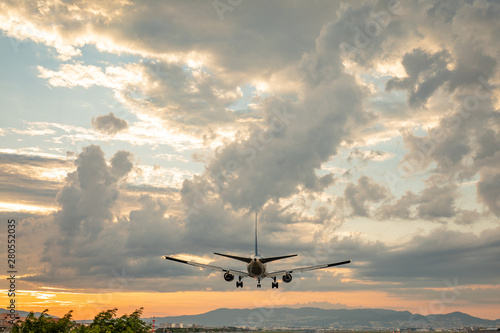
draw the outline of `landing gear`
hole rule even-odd
[[[279,285],[278,282],[276,282],[276,277],[273,277],[272,288],[273,290],[275,287],[277,290]]]
[[[261,288],[261,282],[259,277],[258,280],[257,288]]]
[[[239,280],[237,281],[236,282],[236,288],[240,288],[239,287],[243,288],[243,285],[242,278],[243,277],[239,276]]]

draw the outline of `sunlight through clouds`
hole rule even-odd
[[[167,315],[209,311],[223,304],[235,309],[271,299],[267,289],[256,296],[250,281],[236,298],[234,283],[226,284],[221,275],[164,261],[161,256],[180,253],[184,259],[211,264],[223,259],[211,255],[215,250],[244,255],[253,251],[254,217],[259,216],[259,237],[263,254],[299,253],[290,263],[352,259],[350,267],[294,276],[292,284],[283,286],[289,296],[280,305],[331,304],[332,297],[341,298],[343,307],[383,307],[401,310],[425,308],[443,287],[443,279],[459,278],[464,294],[449,309],[492,317],[491,300],[485,290],[497,290],[500,202],[499,29],[500,4],[489,1],[343,1],[243,2],[222,12],[211,2],[130,0],[34,1],[21,0],[0,2],[1,95],[0,208],[3,217],[16,220],[22,241],[23,311],[51,305],[60,313],[75,306],[78,318],[115,304],[126,311],[139,302],[151,304]],[[299,290],[287,290],[297,281]]]

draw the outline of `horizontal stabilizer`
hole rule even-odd
[[[221,256],[227,257],[233,259],[241,261],[247,263],[249,263],[253,260],[250,258],[246,257],[242,257],[231,255],[218,253],[214,252],[214,254]]]
[[[167,256],[163,256],[164,259],[189,265],[197,267],[209,269],[217,271],[220,271],[228,273],[235,275],[237,275],[240,277],[246,277],[250,275],[246,272],[244,272],[239,270],[229,269],[217,266],[204,264],[196,262],[183,260],[181,259],[176,258]]]
[[[331,267],[335,266],[342,265],[346,264],[351,263],[351,260],[348,260],[340,262],[329,264],[325,267]]]
[[[291,254],[293,255],[289,255],[274,257],[263,258],[262,257],[261,262],[265,264],[266,263],[274,261],[297,256],[297,254]]]
[[[294,272],[301,272],[310,271],[314,270],[327,268],[342,265],[347,264],[351,262],[351,260],[347,260],[339,262],[324,264],[322,264],[297,268],[289,269],[282,270],[269,273],[266,274],[266,277],[274,277],[285,274],[290,274]]]

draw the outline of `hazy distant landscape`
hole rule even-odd
[[[374,329],[421,328],[450,329],[474,326],[489,327],[500,326],[500,319],[492,320],[477,318],[461,312],[455,312],[447,314],[431,315],[424,316],[406,311],[398,311],[379,309],[336,309],[302,308],[298,309],[284,308],[229,309],[223,308],[197,315],[166,317],[156,317],[156,322],[195,324],[213,327],[232,326],[300,328],[309,328],[313,327],[322,328],[355,329]]]
[[[309,307],[295,309],[283,307],[279,308],[231,309],[222,308],[196,315],[155,317],[156,328],[161,323],[183,323],[184,328],[191,328],[193,324],[199,327],[219,327],[301,329],[309,328],[363,330],[373,330],[413,328],[442,329],[460,329],[467,327],[500,328],[500,319],[491,320],[474,317],[462,312],[455,312],[447,314],[426,315],[414,314],[408,311],[399,311],[380,309],[324,309]],[[148,318],[142,318],[145,322],[152,323],[152,317]],[[26,316],[28,312],[20,311],[20,316]],[[88,323],[92,320],[81,320],[76,322]],[[0,309],[0,313],[6,313],[6,309]]]

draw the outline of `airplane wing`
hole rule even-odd
[[[347,260],[345,261],[327,264],[323,264],[303,267],[277,271],[266,274],[266,277],[274,277],[285,274],[289,273],[290,274],[294,272],[302,272],[320,269],[322,269],[335,266],[347,264],[351,262],[351,260]]]
[[[245,277],[249,276],[249,273],[243,271],[231,269],[228,269],[217,266],[212,265],[208,265],[190,261],[183,260],[171,257],[165,256],[164,255],[164,259],[173,261],[193,266],[203,268],[209,269],[217,271],[228,272],[234,275],[239,275],[237,276]]]

